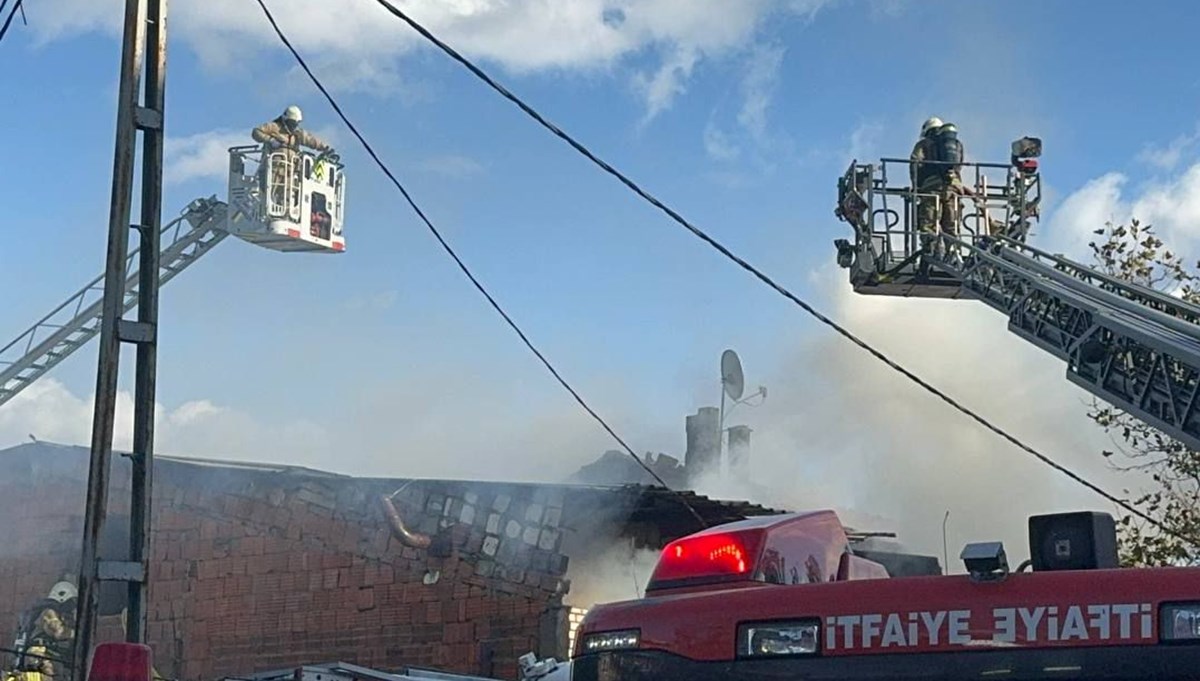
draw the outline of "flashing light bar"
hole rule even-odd
[[[662,552],[649,586],[682,580],[702,580],[706,578],[735,578],[739,576],[751,579],[757,564],[762,537],[756,532],[722,533],[694,535],[677,540],[667,545]]]

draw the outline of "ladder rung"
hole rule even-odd
[[[145,581],[145,569],[143,563],[130,561],[105,561],[101,560],[96,562],[97,578],[102,581],[119,581],[140,583]]]

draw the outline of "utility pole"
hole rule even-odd
[[[164,128],[167,0],[126,0],[114,160],[95,402],[79,585],[77,628],[73,663],[74,681],[85,681],[90,651],[93,646],[101,581],[128,583],[128,610],[126,620],[126,641],[145,643],[148,576],[158,322],[158,298]],[[129,555],[125,561],[100,560],[97,551],[106,519],[121,346],[126,342],[136,347]],[[138,231],[140,245],[136,321],[122,318],[130,231]],[[131,223],[135,163],[141,133],[140,213],[137,223]]]

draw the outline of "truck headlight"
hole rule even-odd
[[[585,635],[582,640],[582,652],[589,653],[628,649],[634,649],[638,647],[640,640],[640,630],[632,629],[628,630],[592,633]]]
[[[1160,614],[1161,618],[1160,637],[1162,641],[1200,641],[1200,603],[1183,603],[1181,604],[1164,604],[1161,608]]]
[[[798,621],[750,623],[739,625],[737,651],[740,656],[755,657],[814,654],[819,651],[819,622],[815,620],[802,620]]]

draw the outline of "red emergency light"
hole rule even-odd
[[[843,580],[888,577],[886,569],[871,560],[849,554],[847,550],[850,542],[835,513],[831,510],[755,517],[702,531],[667,544],[646,587],[646,594],[711,585],[734,587],[768,584],[796,584]]]
[[[741,532],[735,533],[701,534],[691,536],[672,542],[665,547],[651,579],[654,583],[675,583],[681,580],[691,581],[718,579],[748,575],[753,572],[756,566],[762,537],[762,532]]]
[[[95,647],[92,656],[88,681],[152,681],[151,660],[151,650],[147,645],[132,643],[102,643]]]

